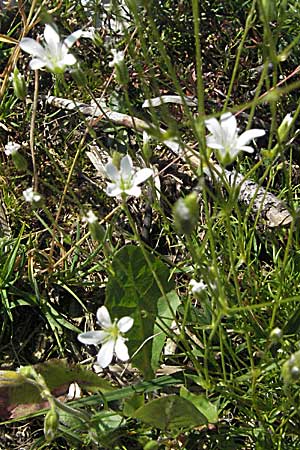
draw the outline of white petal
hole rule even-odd
[[[98,323],[99,323],[102,328],[109,328],[112,324],[109,312],[105,306],[101,306],[103,307],[98,308],[96,315]]]
[[[106,194],[111,197],[116,197],[120,195],[123,191],[120,188],[116,183],[108,183],[106,189]]]
[[[108,334],[107,332],[103,331],[90,331],[88,332],[82,333],[78,335],[78,340],[82,343],[88,345],[99,345],[103,340],[107,338]]]
[[[69,66],[74,65],[77,61],[75,57],[70,53],[64,55],[61,60],[60,63],[64,66]]]
[[[117,325],[119,329],[122,333],[126,333],[133,325],[134,321],[131,317],[127,316],[126,316],[122,318],[117,322]]]
[[[243,147],[239,147],[239,150],[249,153],[253,153],[254,151],[254,149],[252,147],[248,146],[241,146]]]
[[[247,144],[247,143],[255,138],[265,135],[265,131],[261,129],[250,129],[241,134],[238,139],[237,144],[238,148]]]
[[[34,56],[39,56],[37,57],[44,58],[45,56],[45,51],[43,47],[37,42],[34,40],[30,38],[23,38],[20,42],[19,44],[21,49],[26,52]]]
[[[80,38],[83,32],[81,31],[83,30],[77,30],[70,35],[64,40],[64,44],[67,48],[71,48],[74,43]]]
[[[44,36],[45,40],[52,54],[52,49],[55,54],[56,52],[56,50],[60,43],[60,36],[52,26],[48,24],[45,25]]]
[[[221,140],[217,140],[215,137],[215,135],[211,135],[206,137],[206,142],[207,146],[213,149],[223,149],[224,147],[224,146],[221,142]]]
[[[46,66],[46,62],[41,59],[37,58],[35,58],[30,61],[29,65],[32,70],[37,70]]]
[[[205,121],[205,124],[207,128],[218,141],[221,140],[222,134],[221,126],[216,118],[212,118]]]
[[[105,165],[105,170],[107,177],[113,181],[118,182],[120,179],[120,174],[118,170],[115,165],[111,162],[110,162]]]
[[[124,191],[128,196],[132,196],[139,197],[141,195],[141,191],[140,187],[136,185],[137,186],[133,186],[130,188],[124,190],[126,191]]]
[[[153,170],[149,168],[143,168],[145,169],[138,170],[134,176],[133,177],[132,181],[133,185],[137,185],[144,182],[146,180],[150,177],[153,176]]]
[[[126,156],[122,158],[120,165],[121,173],[122,178],[126,179],[131,177],[133,174],[133,165],[131,157],[128,155],[126,155]]]
[[[107,367],[111,362],[113,357],[115,343],[113,339],[110,340],[103,344],[99,352],[98,351],[97,360],[98,364],[103,368]]]
[[[234,139],[237,131],[237,122],[235,116],[230,113],[226,113],[221,116],[220,122],[223,134],[223,138],[225,139],[227,143],[231,143]]]
[[[127,361],[129,358],[128,348],[127,347],[125,343],[124,344],[125,339],[121,337],[119,337],[116,342],[115,347],[115,351],[117,358],[121,360],[122,361]]]

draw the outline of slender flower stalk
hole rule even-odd
[[[133,325],[133,318],[126,316],[118,320],[116,319],[112,322],[110,315],[106,307],[103,306],[98,309],[96,314],[98,322],[102,329],[103,330],[85,332],[78,335],[78,340],[85,345],[95,345],[97,346],[101,344],[101,348],[98,353],[97,358],[97,363],[103,368],[107,367],[111,362],[115,354],[120,361],[127,361],[129,358],[128,349],[125,343],[127,339],[123,337],[123,334],[130,330]]]
[[[71,34],[61,43],[60,37],[56,30],[51,25],[46,24],[44,32],[44,37],[45,41],[44,46],[30,38],[23,38],[20,42],[20,48],[34,57],[30,63],[30,69],[35,70],[40,69],[45,67],[51,72],[58,74],[64,72],[68,66],[73,66],[76,62],[76,58],[68,51],[72,46],[82,35],[82,30],[78,30]]]
[[[240,151],[244,151],[250,153],[254,151],[253,147],[246,145],[252,140],[265,134],[265,131],[261,129],[251,129],[246,131],[239,136],[238,133],[237,122],[235,116],[230,113],[224,113],[221,117],[219,122],[216,118],[212,118],[205,121],[205,124],[211,134],[206,139],[207,146],[216,150],[216,156],[223,165],[228,165],[234,161]]]

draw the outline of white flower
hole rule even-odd
[[[120,163],[120,170],[118,170],[114,164],[110,162],[105,165],[105,170],[106,176],[113,182],[108,184],[106,190],[107,195],[112,197],[115,196],[119,197],[121,194],[132,195],[138,197],[141,193],[141,189],[138,185],[142,183],[154,174],[151,168],[145,168],[138,170],[134,169],[131,157],[127,155],[123,157]]]
[[[239,136],[238,133],[237,122],[235,116],[230,113],[226,113],[221,116],[220,122],[213,118],[206,120],[205,124],[211,134],[206,138],[207,146],[213,149],[217,150],[217,157],[224,165],[229,164],[234,160],[240,151],[244,151],[249,153],[253,153],[253,148],[247,145],[253,139],[264,135],[265,131],[261,129],[251,129],[246,131]]]
[[[207,285],[201,280],[202,281],[198,282],[194,279],[191,279],[189,285],[193,294],[197,295],[201,294],[201,292],[207,289]]]
[[[85,222],[90,223],[88,224],[93,224],[97,222],[98,222],[98,218],[97,217],[92,210],[89,210],[86,215],[87,216],[84,216],[82,220]]]
[[[18,152],[18,151],[21,147],[20,144],[10,141],[5,146],[5,153],[7,156],[12,155]]]
[[[111,52],[113,56],[113,60],[109,62],[109,67],[114,67],[120,65],[124,62],[124,51],[117,51],[116,49],[112,49]]]
[[[30,69],[35,70],[45,67],[50,71],[56,73],[63,73],[67,67],[76,64],[76,58],[68,51],[72,46],[82,35],[82,31],[78,30],[70,35],[62,42],[60,40],[60,36],[51,25],[46,24],[44,34],[45,44],[43,46],[36,41],[30,38],[23,38],[20,42],[21,49],[35,57],[30,61]]]
[[[40,194],[36,192],[34,192],[32,187],[29,188],[23,191],[23,195],[25,199],[25,201],[32,203],[38,203],[41,199],[42,198]]]
[[[87,38],[93,40],[95,39],[96,35],[96,30],[94,26],[90,26],[92,27],[88,27],[88,29],[84,31],[82,31],[81,37],[83,38]]]
[[[97,359],[98,364],[103,368],[107,367],[111,363],[114,354],[122,361],[127,361],[129,358],[128,349],[125,343],[127,339],[123,337],[123,334],[130,330],[133,325],[133,319],[127,316],[123,317],[117,321],[115,318],[113,323],[111,320],[110,315],[106,307],[103,306],[98,309],[96,314],[98,322],[102,329],[99,331],[92,331],[79,334],[77,339],[82,343],[88,345],[102,345],[100,351],[98,352]]]

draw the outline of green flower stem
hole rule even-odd
[[[240,59],[241,55],[244,50],[244,46],[246,38],[250,29],[252,26],[253,20],[253,16],[255,12],[256,8],[256,5],[255,0],[252,4],[251,8],[247,17],[244,32],[238,48],[235,63],[232,74],[227,94],[223,108],[223,112],[226,112],[227,107],[230,100],[231,95],[240,65]],[[251,121],[249,121],[250,125]]]
[[[200,154],[205,153],[206,148],[205,129],[203,120],[205,115],[204,92],[203,76],[202,65],[202,61],[200,39],[200,31],[199,0],[192,0],[192,4],[194,28],[194,32],[196,52],[196,60],[197,82],[197,90],[198,106],[198,110],[200,121],[198,121],[198,127],[197,127],[199,143],[200,143]]]

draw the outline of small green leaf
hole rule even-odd
[[[182,386],[180,389],[180,394],[181,398],[184,398],[192,403],[206,418],[209,423],[216,423],[218,420],[218,412],[216,406],[207,400],[207,398],[203,395],[197,395],[190,392],[184,387]]]
[[[156,399],[148,403],[144,406],[140,408],[134,413],[133,417],[142,421],[150,426],[164,430],[177,431],[178,433],[183,430],[187,430],[197,426],[202,425],[207,423],[205,416],[189,401],[181,397],[174,395],[168,396]]]

